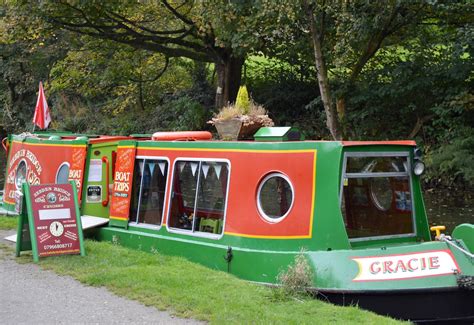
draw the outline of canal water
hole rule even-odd
[[[450,234],[456,225],[463,223],[470,223],[474,224],[474,192],[459,192],[454,189],[445,189],[441,191],[437,191],[436,189],[431,189],[424,192],[424,200],[430,225],[445,225],[447,229],[445,233]],[[6,159],[3,150],[0,154],[0,188],[3,189],[5,177]]]

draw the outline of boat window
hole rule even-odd
[[[154,159],[136,159],[132,188],[131,210],[130,215],[130,222],[137,224],[152,225],[161,225],[164,205],[164,201],[168,169],[168,163],[166,160]]]
[[[63,162],[58,169],[56,177],[56,183],[59,184],[64,184],[68,183],[69,175],[69,165],[67,162]]]
[[[170,208],[170,214],[168,223],[170,228],[199,233],[221,234],[223,229],[226,202],[229,173],[229,165],[227,162],[215,161],[206,161],[185,160],[177,161],[174,167],[172,197]]]
[[[22,184],[26,182],[27,174],[27,166],[25,161],[23,160],[21,160],[17,167],[16,172],[15,180],[15,184],[17,189],[21,189]]]
[[[411,186],[410,181],[408,154],[392,153],[380,154],[367,153],[365,157],[363,153],[346,153],[345,166],[342,183],[341,210],[343,214],[348,235],[352,239],[356,239],[371,237],[394,236],[414,234],[414,229]]]
[[[261,216],[267,221],[274,223],[281,221],[287,216],[292,206],[294,197],[293,192],[293,188],[289,180],[285,175],[278,173],[273,173],[266,176],[260,183],[257,194],[257,200],[258,210]]]

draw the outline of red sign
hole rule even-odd
[[[11,205],[15,204],[15,191],[19,189],[24,181],[31,185],[50,183],[58,183],[58,175],[62,168],[69,166],[68,180],[73,180],[76,184],[79,200],[81,200],[82,186],[86,156],[86,144],[68,143],[66,140],[62,145],[51,143],[33,143],[14,141],[12,142],[7,167],[7,176],[5,181],[4,202]]]
[[[80,254],[80,242],[74,198],[73,188],[71,184],[49,184],[30,186],[30,198],[32,207],[34,223],[34,235],[36,239],[38,252],[39,257],[67,254]]]
[[[110,219],[128,220],[130,207],[130,201],[132,186],[136,148],[131,146],[117,148],[117,158],[114,176],[114,186],[111,204]]]

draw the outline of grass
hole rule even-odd
[[[2,230],[17,229],[18,216],[8,216],[0,215],[0,229]]]
[[[178,316],[219,323],[255,323],[316,324],[335,323],[394,324],[398,322],[354,307],[339,307],[309,298],[278,297],[273,289],[241,280],[224,272],[212,270],[190,262],[182,258],[142,252],[133,250],[109,243],[85,240],[87,257],[73,256],[52,257],[41,259],[39,264],[42,268],[51,270],[61,275],[69,275],[87,285],[106,288],[120,296],[136,300],[146,305],[169,311]],[[21,257],[16,260],[21,263],[27,263],[32,261],[31,253],[23,252]],[[4,217],[0,217],[1,224],[5,223]],[[1,251],[6,247],[0,246]]]

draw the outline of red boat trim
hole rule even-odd
[[[342,145],[345,146],[351,146],[370,145],[395,145],[412,146],[416,146],[416,142],[412,140],[400,140],[398,141],[341,141]]]

